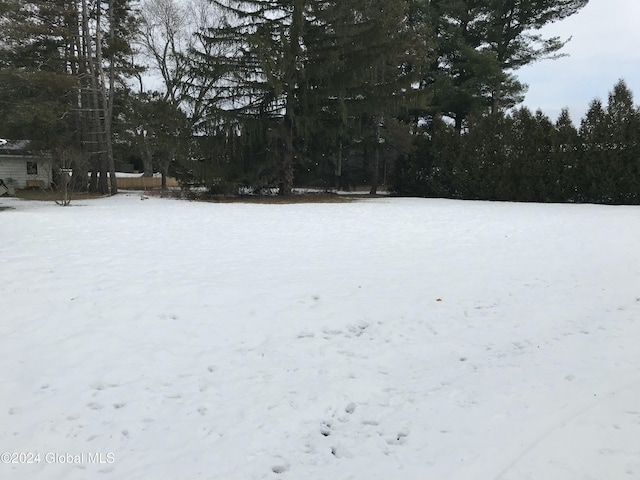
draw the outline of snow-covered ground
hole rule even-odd
[[[343,204],[209,204],[154,198],[143,201],[134,194],[76,202],[66,209],[52,204],[0,198],[0,205],[15,208],[0,211],[0,429],[0,478],[13,480],[156,479],[556,480],[640,478],[640,208],[634,207],[517,204],[386,198]]]

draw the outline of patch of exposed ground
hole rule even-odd
[[[362,199],[379,198],[381,197],[388,198],[388,195],[372,195],[362,192],[357,192],[345,194],[340,194],[327,192],[313,193],[295,193],[289,196],[271,195],[220,195],[198,194],[194,192],[183,192],[176,190],[164,191],[158,190],[146,191],[145,195],[181,198],[196,201],[212,203],[240,203],[263,204],[288,204],[311,203],[347,203]]]
[[[26,200],[49,201],[53,201],[57,200],[60,201],[64,198],[62,193],[48,190],[36,189],[23,189],[21,190],[16,190],[15,195],[18,198]],[[102,195],[96,193],[78,192],[72,192],[69,194],[71,201],[88,199],[101,197]]]

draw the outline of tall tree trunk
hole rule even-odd
[[[89,106],[89,115],[92,120],[93,129],[92,133],[95,159],[92,174],[91,187],[97,187],[97,191],[103,194],[117,194],[117,183],[111,138],[111,127],[113,104],[113,89],[115,81],[115,72],[113,61],[110,62],[109,77],[109,92],[107,92],[106,77],[103,64],[102,39],[102,18],[101,3],[97,1],[95,16],[96,27],[95,32],[95,53],[93,47],[94,43],[89,24],[90,17],[87,0],[82,0],[82,35],[84,46],[85,64],[88,79],[87,83]],[[109,1],[109,18],[111,35],[114,35],[113,22],[113,0]]]
[[[105,143],[107,154],[107,159],[111,182],[111,187],[110,194],[115,196],[118,192],[116,172],[115,171],[115,162],[113,153],[112,130],[113,109],[115,84],[115,66],[114,59],[112,56],[109,61],[109,90],[106,92],[103,81],[103,89],[105,112],[105,117],[104,121],[105,129]],[[114,0],[109,0],[109,24],[111,45],[115,44],[114,40],[115,36],[114,15]],[[99,63],[101,70],[102,68],[102,62]]]
[[[107,91],[107,78],[104,68],[104,60],[102,48],[102,38],[100,26],[100,6],[98,3],[97,16],[96,43],[96,71],[101,101],[99,108],[102,129],[101,134],[102,146],[101,150],[102,158],[102,172],[100,185],[102,193],[114,195],[117,194],[117,180],[115,172],[115,164],[113,156],[113,148],[111,136],[111,129],[113,105],[113,94],[115,79],[115,73],[113,60],[111,57],[108,73],[109,87]],[[108,8],[110,37],[114,36],[113,15],[113,0],[109,0]],[[107,177],[107,172],[110,182],[110,188],[101,180]]]
[[[374,117],[375,127],[375,141],[373,155],[373,160],[371,168],[371,181],[370,194],[373,195],[377,194],[377,190],[379,185],[380,154],[380,119]]]
[[[139,137],[141,158],[143,163],[143,177],[153,177],[153,155],[144,131],[139,135]]]
[[[87,125],[83,108],[86,104],[84,97],[85,88],[84,90],[83,67],[84,61],[83,48],[81,40],[81,12],[78,0],[68,0],[66,5],[67,27],[71,34],[69,39],[68,48],[69,68],[71,75],[77,80],[77,96],[76,100],[77,112],[74,118],[74,126],[78,136],[77,139],[79,145],[81,161],[77,162],[73,165],[74,173],[73,171],[74,179],[71,186],[75,190],[86,191],[88,180],[88,167],[84,148],[87,140]],[[78,184],[78,179],[82,179]]]
[[[500,103],[502,94],[501,89],[501,84],[497,84],[492,93],[491,113],[492,115],[496,115],[500,110]]]
[[[379,148],[377,145],[374,149],[373,161],[371,169],[371,181],[370,194],[373,195],[377,194],[377,190],[379,185],[379,167],[380,163],[379,156],[380,156],[379,152]]]
[[[82,0],[82,31],[84,59],[83,65],[85,73],[88,78],[86,82],[89,115],[92,124],[91,141],[93,145],[93,164],[90,187],[91,190],[104,194],[108,193],[107,176],[105,165],[104,130],[100,114],[102,110],[98,93],[99,89],[99,79],[96,65],[98,61],[94,54],[92,46],[92,37],[89,25],[89,13],[87,0]],[[96,50],[101,49],[100,23],[101,19],[100,10],[100,5],[98,5],[96,15],[97,28],[96,33]]]
[[[454,129],[457,134],[461,134],[462,130],[463,123],[464,117],[462,113],[456,112],[454,120],[455,124],[454,125]]]
[[[338,152],[337,157],[335,169],[336,183],[336,188],[340,189],[343,188],[342,173],[343,151],[343,147],[342,142],[339,142],[338,148]]]
[[[285,88],[286,101],[285,114],[283,121],[283,136],[282,140],[284,148],[280,170],[279,195],[292,195],[294,175],[294,163],[296,155],[294,140],[296,133],[296,115],[297,101],[295,92],[299,85],[297,66],[300,53],[300,39],[302,35],[302,26],[304,19],[304,0],[294,0],[294,4],[292,16],[288,51],[286,61],[286,72],[287,76]]]
[[[293,133],[293,128],[290,122],[292,120],[286,116],[284,123],[284,129],[285,131],[283,140],[284,146],[280,168],[279,191],[279,195],[288,196],[292,194],[293,184],[293,166],[294,156]]]

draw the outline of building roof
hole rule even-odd
[[[33,153],[30,149],[30,140],[8,140],[0,138],[0,155],[4,155],[19,156],[19,155],[28,156],[33,155]]]

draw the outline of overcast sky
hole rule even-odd
[[[586,112],[589,102],[597,97],[606,102],[609,93],[620,78],[624,79],[634,95],[635,104],[640,104],[640,29],[638,25],[640,17],[640,0],[591,0],[578,14],[543,29],[545,36],[573,37],[562,51],[571,56],[554,60],[545,60],[515,72],[521,81],[530,85],[523,104],[533,110],[540,109],[555,120],[563,107],[568,107],[573,121],[577,126]]]

